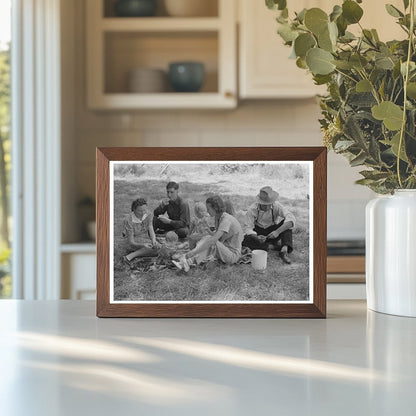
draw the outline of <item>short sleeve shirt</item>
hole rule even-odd
[[[145,242],[149,240],[149,236],[148,231],[153,221],[153,214],[149,212],[145,213],[143,217],[139,218],[132,212],[125,217],[123,225],[123,237],[127,238],[133,232],[133,237],[136,242]]]
[[[244,235],[240,224],[236,218],[231,215],[227,213],[223,213],[219,222],[218,231],[223,231],[224,233],[220,240],[225,245],[232,251],[238,254],[241,254],[241,247]]]

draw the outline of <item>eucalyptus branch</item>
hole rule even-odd
[[[389,99],[391,101],[396,102],[394,101],[393,101],[394,91],[396,87],[397,82],[398,81],[394,80],[392,89]]]
[[[399,97],[403,90],[403,88],[400,88],[395,97],[394,98],[393,102],[396,103]]]
[[[410,25],[408,45],[408,50],[406,64],[406,71],[404,77],[404,85],[403,89],[404,93],[403,108],[402,124],[401,127],[397,158],[397,172],[399,185],[402,189],[403,187],[400,170],[400,159],[404,138],[406,123],[407,97],[407,85],[409,77],[409,71],[412,54],[413,45],[414,29],[414,0],[410,0],[409,7],[410,5]]]
[[[351,80],[355,83],[357,83],[357,80],[347,74],[343,73],[342,71],[337,68],[335,68],[335,71],[339,73],[347,78]]]
[[[370,85],[372,94],[378,104],[380,104],[380,100],[381,101],[377,91],[374,85],[369,78],[364,68],[362,66],[362,71],[360,71],[360,75],[361,75],[363,79],[367,80]]]

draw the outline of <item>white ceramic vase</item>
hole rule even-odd
[[[368,308],[378,312],[403,316],[416,317],[416,190],[398,190],[391,196],[380,196],[367,204],[366,211],[366,276],[367,304]]]

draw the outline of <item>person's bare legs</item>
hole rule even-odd
[[[158,255],[157,250],[153,249],[154,248],[146,247],[145,246],[125,256],[126,260],[131,261],[135,258],[140,257],[154,257]]]

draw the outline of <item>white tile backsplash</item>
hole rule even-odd
[[[330,199],[328,201],[327,218],[328,224],[327,233],[328,239],[338,240],[341,239],[364,239],[365,235],[365,207],[369,199],[340,199],[336,200]]]
[[[103,112],[77,111],[79,118],[75,124],[78,150],[76,157],[78,189],[81,194],[94,194],[95,146],[159,146],[163,147],[178,146],[316,146],[322,145],[322,137],[317,119],[320,117],[319,108],[315,100],[299,100],[277,101],[264,101],[242,102],[238,108],[231,111],[187,111],[183,110],[126,112],[117,114]],[[358,172],[361,168],[352,169],[345,158],[330,152],[328,156],[328,237],[332,239],[349,239],[364,238],[364,206],[374,195],[365,187],[355,185],[354,181],[359,178]]]

